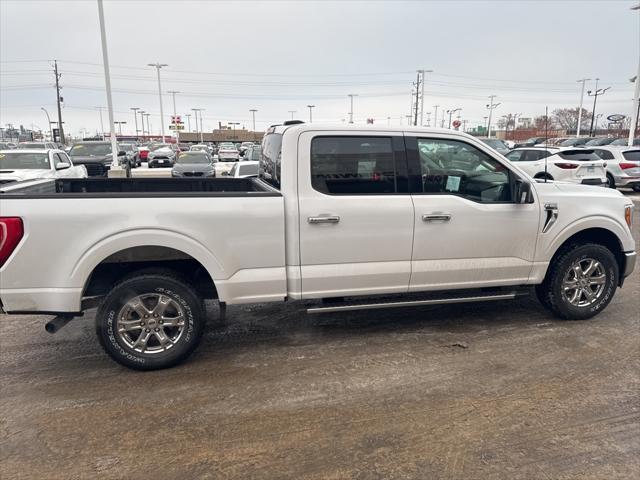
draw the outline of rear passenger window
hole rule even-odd
[[[612,160],[614,159],[614,155],[610,151],[604,150],[594,150],[595,154],[598,155],[599,158],[603,160]]]
[[[632,150],[634,151],[629,151],[623,152],[623,156],[625,160],[632,161],[640,161],[640,150]]]
[[[355,137],[337,136],[335,137],[315,137],[311,144],[311,175],[312,187],[320,193],[342,195],[390,194],[397,193],[396,170],[391,137]]]

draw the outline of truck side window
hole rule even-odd
[[[397,192],[396,177],[396,171],[391,137],[327,136],[313,138],[311,145],[311,175],[312,187],[319,192],[327,194],[343,195],[389,194]]]
[[[510,174],[508,169],[499,162],[475,147],[464,142],[454,140],[432,139],[418,139],[418,149],[422,173],[422,185],[424,193],[458,195],[481,203],[511,202]]]

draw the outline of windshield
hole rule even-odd
[[[236,150],[236,147],[232,144],[221,144],[220,149],[223,150]]]
[[[183,164],[207,164],[211,163],[210,157],[203,153],[192,152],[194,153],[184,153],[178,156],[177,162]]]
[[[73,146],[69,152],[70,156],[102,156],[106,155],[111,154],[111,144],[107,143],[100,143],[96,144],[77,144]]]
[[[495,149],[499,149],[497,148],[503,149],[507,148],[505,143],[501,140],[497,139],[482,139],[483,142],[491,147]]]
[[[24,142],[26,143],[20,143],[18,146],[19,149],[45,149],[46,145],[43,143],[33,142],[35,143]]]
[[[172,145],[166,144],[156,144],[148,147],[150,151],[155,151],[162,148],[166,149],[169,148],[170,150],[171,146]]]
[[[256,175],[258,174],[259,165],[257,164],[251,164],[247,165],[239,164],[239,175],[243,176]]]
[[[120,144],[119,148],[120,148],[121,151],[133,151],[134,147],[132,144]]]
[[[50,167],[47,153],[38,153],[20,152],[14,151],[16,152],[10,152],[0,153],[0,169],[49,169]]]

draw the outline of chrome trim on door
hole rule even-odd
[[[308,223],[311,224],[335,224],[339,222],[341,217],[337,216],[320,216],[318,217],[308,217]]]
[[[426,222],[431,222],[440,221],[447,222],[451,220],[452,215],[450,214],[426,214],[422,215],[422,220]]]

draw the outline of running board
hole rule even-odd
[[[380,303],[356,304],[308,308],[306,312],[310,314],[373,309],[395,308],[404,307],[432,305],[495,301],[506,300],[511,300],[522,294],[518,292],[511,292],[492,295],[484,295],[461,297],[443,298],[403,301]]]

